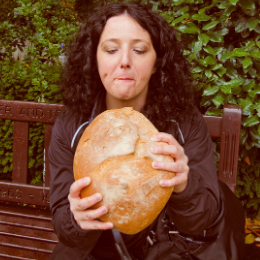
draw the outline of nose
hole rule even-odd
[[[131,58],[129,52],[126,50],[122,52],[122,54],[120,64],[120,68],[123,69],[127,69],[131,68]]]

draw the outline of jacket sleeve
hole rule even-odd
[[[220,210],[220,198],[216,168],[213,151],[212,141],[209,135],[207,127],[201,114],[199,114],[193,119],[184,121],[180,126],[184,139],[184,150],[189,160],[188,164],[190,168],[188,178],[188,184],[184,191],[180,193],[173,193],[167,205],[167,211],[171,219],[179,230],[185,233],[194,235],[201,234],[203,231],[208,229],[218,217]]]
[[[52,221],[55,232],[62,243],[67,246],[71,247],[84,248],[86,253],[88,248],[90,252],[101,234],[101,231],[86,231],[80,228],[75,221],[73,215],[70,210],[70,204],[69,206],[68,196],[71,184],[74,182],[73,165],[74,151],[69,147],[74,133],[75,125],[75,120],[69,120],[65,117],[62,119],[58,118],[53,128],[51,142],[49,150],[49,157],[51,177],[50,190],[50,204],[52,215]]]

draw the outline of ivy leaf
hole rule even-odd
[[[260,25],[258,24],[256,28],[253,30],[256,32],[259,34],[260,34]]]
[[[175,14],[176,18],[177,17],[181,15],[186,14],[189,10],[189,5],[187,6],[185,6],[179,9]]]
[[[184,56],[186,56],[190,54],[191,53],[190,50],[184,50],[183,53]]]
[[[252,65],[252,61],[251,58],[248,57],[244,59],[243,62],[243,69],[245,70]]]
[[[194,43],[194,46],[192,50],[193,53],[196,54],[202,49],[202,45],[203,45],[202,41],[198,41]]]
[[[221,68],[222,66],[223,68],[223,65],[219,63],[217,64],[215,64],[212,68],[211,66],[211,70],[217,70]]]
[[[206,115],[218,116],[222,116],[223,114],[223,109],[210,108],[206,111]]]
[[[202,30],[208,30],[213,28],[220,22],[216,21],[213,21],[209,23],[204,26],[203,26]]]
[[[218,92],[219,88],[220,87],[216,85],[212,86],[210,85],[206,87],[203,92],[202,96],[209,96],[213,95]]]
[[[250,35],[250,31],[247,27],[247,29],[241,32],[242,39],[243,37],[244,39],[248,37]]]
[[[243,126],[247,127],[251,127],[258,124],[260,121],[258,117],[259,116],[253,115],[252,115],[248,117],[242,122]]]
[[[192,68],[191,72],[194,73],[199,73],[203,71],[204,69],[200,67],[196,67]]]
[[[244,16],[243,18],[239,20],[238,24],[236,25],[235,30],[238,34],[239,33],[247,29],[248,27],[247,20]]]
[[[223,2],[224,3],[220,3],[218,6],[219,9],[226,9],[231,5],[228,3]]]
[[[249,55],[249,53],[245,51],[241,48],[235,48],[233,51],[233,52],[235,55],[235,56],[239,57],[243,57],[244,56]]]
[[[239,0],[239,3],[242,8],[249,9],[255,9],[255,5],[254,0]]]
[[[216,60],[211,56],[207,56],[204,61],[205,61],[205,65],[207,66],[208,65],[215,65],[216,64]]]
[[[260,58],[260,52],[256,50],[252,50],[251,55],[252,57],[256,58]]]
[[[211,98],[207,96],[203,96],[205,97],[202,97],[202,99],[200,103],[200,106],[203,107],[207,107],[211,105]]]
[[[192,17],[192,19],[200,21],[207,21],[211,19],[211,17],[207,15],[203,14],[194,14]]]
[[[258,86],[257,89],[248,91],[249,96],[253,98],[258,94],[260,94],[260,89]]]
[[[206,34],[201,33],[201,34],[198,35],[198,39],[202,42],[205,47],[209,41],[209,36]]]
[[[238,96],[239,96],[240,92],[241,94],[242,88],[241,87],[237,87],[232,89],[232,94]]]
[[[250,128],[249,131],[250,135],[255,139],[259,141],[260,141],[260,135],[259,135],[257,130],[254,126],[253,128]],[[255,224],[259,225],[260,224],[258,220],[254,221]]]
[[[197,54],[193,53],[189,55],[187,59],[189,62],[190,62],[195,59],[196,55]]]
[[[222,42],[223,41],[223,37],[219,34],[216,32],[209,32],[207,33],[209,37],[209,39],[210,41],[215,42]]]
[[[222,29],[217,31],[220,35],[224,36],[228,34],[229,33],[229,29],[228,28],[224,28]]]
[[[231,94],[231,85],[222,85],[220,88],[223,93],[226,94]]]
[[[186,18],[189,18],[189,14],[187,13],[179,17],[173,21],[172,22],[170,25],[173,26],[178,23],[182,21]]]
[[[211,70],[207,70],[206,69],[205,74],[207,78],[211,78],[212,76],[212,71]]]
[[[247,51],[256,44],[255,43],[254,41],[249,41],[247,42],[246,43],[244,49],[246,51]]]
[[[232,95],[227,95],[227,102],[230,104],[237,104],[237,102],[236,98]]]
[[[229,86],[231,87],[229,88],[235,88],[239,86],[243,83],[243,80],[237,79],[232,79],[228,82],[226,82],[222,85]]]
[[[257,71],[253,68],[251,68],[248,72],[251,77],[253,78],[257,77]]]
[[[207,45],[207,46],[203,48],[206,52],[214,56],[216,55],[216,51],[209,45]]]
[[[251,98],[249,97],[248,97],[245,99],[239,98],[238,100],[238,104],[242,106],[243,108],[243,115],[251,115],[251,112],[250,112],[252,108],[253,103]]]
[[[185,0],[172,0],[172,5],[174,6],[182,4],[184,1]],[[158,4],[159,4],[159,3],[158,2]]]
[[[214,104],[217,108],[223,103],[225,99],[225,95],[223,93],[219,92],[218,93],[212,100]]]
[[[224,61],[233,57],[241,57],[249,55],[250,54],[241,48],[235,48],[233,51],[225,53],[221,58],[221,61],[225,62]]]
[[[255,85],[255,80],[251,79],[246,79],[244,84],[243,87],[243,91],[247,92],[251,90]]]
[[[241,78],[240,73],[239,75],[236,69],[235,70],[233,66],[228,66],[227,69],[226,74],[229,78],[234,79]]]
[[[226,9],[225,7],[226,11],[225,10],[224,15],[229,16],[230,16],[231,13],[236,10],[236,6],[232,5],[231,5]]]
[[[259,20],[258,19],[254,17],[250,17],[248,20],[248,27],[250,30],[251,31],[256,28],[259,22]]]
[[[183,24],[174,28],[178,29],[177,30],[183,33],[194,34],[200,31],[198,27],[193,23],[190,23],[186,24],[185,25]]]
[[[232,5],[236,5],[236,3],[240,0],[229,0],[229,1]]]
[[[221,68],[216,71],[219,76],[221,77],[225,74],[227,69],[226,68],[222,66]]]

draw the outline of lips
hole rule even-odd
[[[115,80],[134,80],[131,78],[123,77],[121,78],[115,78]]]

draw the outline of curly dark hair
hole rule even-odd
[[[168,120],[173,119],[179,121],[188,113],[192,113],[195,107],[194,102],[194,97],[192,89],[192,78],[189,64],[183,56],[183,47],[181,42],[177,40],[174,29],[160,16],[144,6],[134,3],[124,4],[120,3],[106,6],[90,17],[84,26],[82,26],[76,38],[69,47],[69,54],[63,74],[61,88],[64,103],[72,113],[83,115],[87,117],[91,114],[95,98],[100,91],[104,88],[100,79],[97,67],[96,54],[100,36],[109,18],[126,13],[138,22],[143,28],[149,32],[157,57],[155,66],[157,71],[151,76],[144,112],[148,119],[150,119],[161,132],[166,128]]]

